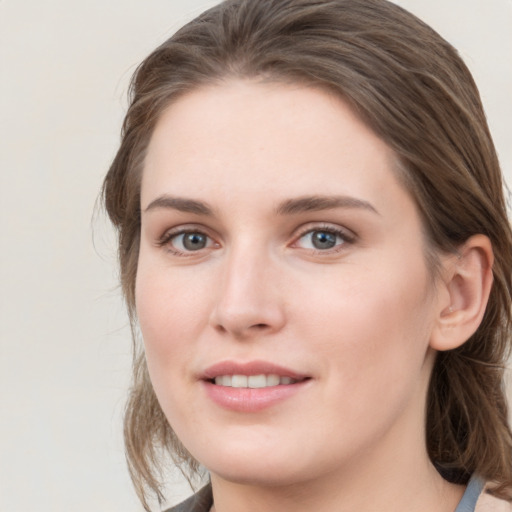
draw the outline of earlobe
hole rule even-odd
[[[491,242],[488,237],[479,234],[471,237],[461,246],[457,254],[447,259],[444,265],[443,274],[443,293],[439,294],[440,299],[436,322],[431,337],[430,345],[433,349],[441,351],[451,350],[460,346],[464,343],[476,332],[483,318],[491,290],[493,279],[492,269],[494,258]]]

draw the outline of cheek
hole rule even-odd
[[[357,404],[373,402],[394,393],[407,393],[407,389],[421,376],[432,325],[432,304],[426,269],[401,267],[400,271],[372,272],[368,269],[360,273],[355,271],[342,279],[330,279],[331,285],[320,290],[310,289],[307,304],[298,309],[298,317],[311,319],[301,327],[302,337],[313,345],[318,354],[323,354],[323,363],[331,381],[339,388],[331,393],[343,394],[357,409]],[[343,286],[335,285],[343,282]]]
[[[156,391],[161,387],[165,388],[163,380],[178,377],[187,354],[185,349],[187,334],[184,330],[184,325],[189,328],[197,327],[197,312],[198,308],[197,297],[192,298],[188,287],[176,282],[176,274],[162,267],[161,263],[144,257],[143,252],[139,261],[135,294],[137,316],[142,336],[150,376]]]
[[[147,270],[147,265],[139,264],[137,277],[135,294],[137,318],[140,326],[146,348],[146,354],[150,353],[154,348],[156,351],[161,343],[164,347],[167,335],[172,325],[172,321],[165,305],[169,299],[169,295],[167,287],[163,280],[156,279],[156,276],[152,272]]]
[[[136,284],[136,310],[143,340],[149,375],[156,395],[170,423],[174,426],[187,419],[191,415],[196,403],[193,396],[194,376],[190,369],[195,367],[198,351],[208,327],[210,310],[215,286],[211,272],[201,272],[192,267],[170,268],[162,258],[151,257],[142,250],[139,265]]]
[[[193,402],[193,397],[189,396],[190,374],[184,370],[190,366],[191,350],[190,340],[193,336],[191,330],[198,327],[197,311],[199,307],[196,296],[193,301],[181,287],[171,276],[168,271],[160,269],[155,265],[144,263],[139,266],[136,287],[136,311],[144,345],[146,361],[151,382],[156,395],[170,423],[174,424],[190,414],[190,406]]]
[[[200,284],[192,269],[185,270],[170,268],[159,258],[153,258],[141,251],[137,275],[135,295],[137,316],[146,345],[150,348],[165,350],[187,335],[188,331],[200,329],[204,317],[201,313],[204,308],[208,298],[205,292],[208,288],[207,283]],[[201,291],[196,288],[201,284]]]

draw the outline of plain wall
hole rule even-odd
[[[118,145],[129,77],[141,59],[178,27],[211,3],[203,0],[87,0],[0,0],[0,187],[1,203],[0,406],[0,510],[7,512],[110,511],[142,511],[131,488],[124,461],[121,417],[128,385],[131,343],[117,281],[115,241],[103,216],[92,219],[100,184]],[[512,117],[512,2],[508,0],[400,0],[400,4],[422,17],[459,49],[479,85],[505,174],[512,184],[512,143],[509,124]],[[189,491],[184,483],[174,486],[172,501],[177,502]]]

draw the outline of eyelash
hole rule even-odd
[[[179,229],[166,232],[158,241],[157,244],[160,247],[165,247],[167,251],[175,255],[187,257],[192,256],[196,253],[201,253],[202,249],[199,249],[196,251],[191,250],[185,251],[178,249],[172,245],[172,241],[180,236],[189,234],[200,235],[205,237],[211,241],[213,241],[212,237],[210,236],[201,229],[192,227],[184,227]]]
[[[204,249],[208,249],[215,245],[219,245],[214,242],[213,238],[200,228],[188,227],[184,227],[179,229],[166,232],[157,242],[158,247],[164,247],[172,254],[185,257],[194,256],[195,253],[201,254]],[[341,243],[337,243],[334,247],[325,249],[307,248],[303,250],[311,251],[315,254],[321,254],[325,255],[340,252],[348,245],[353,244],[356,240],[356,236],[344,229],[330,225],[318,225],[305,228],[296,236],[290,247],[296,247],[299,241],[309,234],[318,233],[327,233],[341,239]],[[182,250],[178,249],[172,245],[172,241],[183,235],[192,234],[206,237],[210,242],[210,247],[201,248],[196,250]]]

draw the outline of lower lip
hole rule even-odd
[[[239,388],[216,385],[208,381],[203,381],[203,383],[207,396],[216,404],[225,409],[238,412],[257,412],[273,406],[290,398],[303,389],[310,380],[305,380],[294,384],[273,386],[264,388]]]

